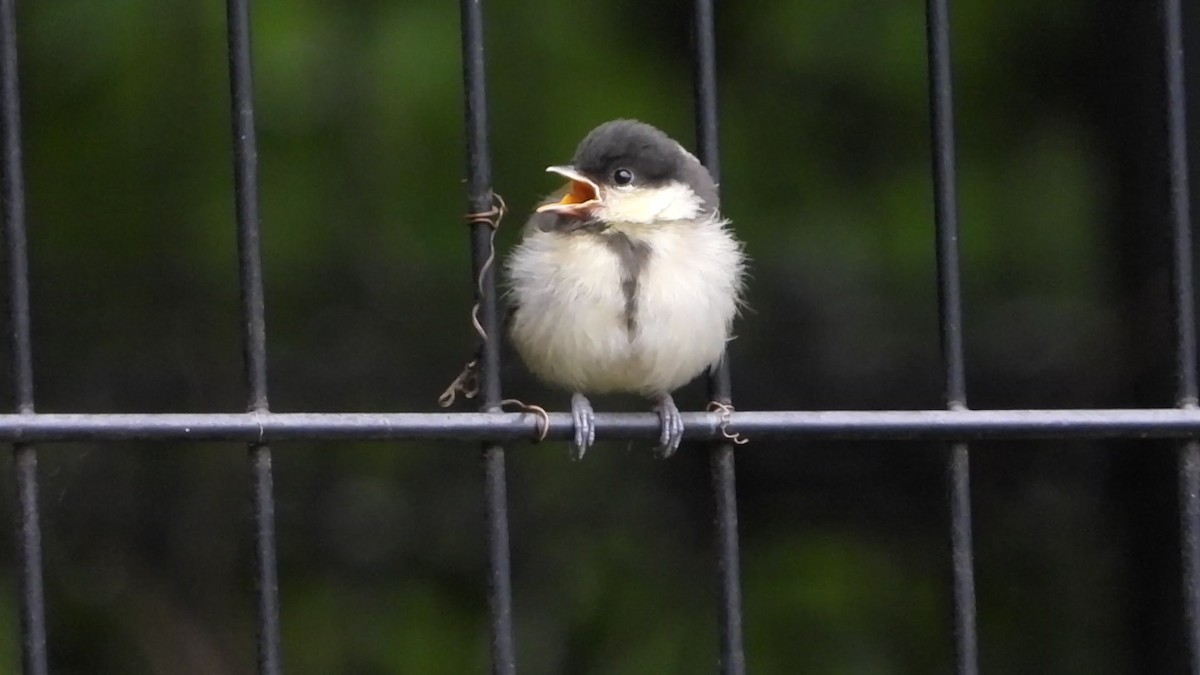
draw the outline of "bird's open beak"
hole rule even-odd
[[[567,178],[571,181],[570,188],[560,201],[540,206],[536,212],[551,212],[572,215],[584,215],[601,203],[599,186],[591,180],[581,174],[573,166],[549,166],[545,171],[555,173]]]

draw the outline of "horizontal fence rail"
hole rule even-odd
[[[0,414],[0,442],[218,441],[252,443],[314,441],[456,440],[533,441],[540,435],[541,417],[526,413],[221,413],[199,414]],[[750,439],[949,441],[1031,439],[1200,439],[1200,409],[1167,408],[1163,409],[1087,409],[865,411],[751,411],[734,413],[729,428]],[[595,413],[598,440],[656,440],[660,432],[660,420],[654,413]],[[682,412],[686,440],[714,440],[723,438],[719,413]],[[569,440],[574,432],[570,413],[549,413],[548,440]],[[753,442],[744,449],[754,451]]]

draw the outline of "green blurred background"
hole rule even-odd
[[[26,0],[19,11],[39,408],[42,412],[237,411],[243,408],[223,2],[212,0]],[[1160,37],[1156,5],[1143,0],[958,1],[953,8],[970,399],[975,407],[1168,406],[1172,400]],[[271,399],[275,411],[428,411],[472,347],[458,7],[447,0],[257,0],[254,15]],[[761,0],[718,7],[724,206],[753,258],[749,305],[730,351],[740,409],[940,408],[923,2],[915,0]],[[943,447],[912,444],[751,442],[738,455],[748,663],[757,675],[943,673],[953,669]],[[290,674],[459,674],[487,672],[481,461],[470,444],[284,444],[275,450],[285,660]],[[56,673],[211,675],[254,672],[246,449],[236,445],[45,446],[41,458],[51,660]],[[1173,457],[1166,444],[982,443],[973,452],[981,662],[987,673],[1181,673]],[[577,675],[693,674],[715,672],[716,620],[708,465],[699,447],[658,463],[645,447],[603,443],[576,465],[558,443],[513,448],[508,468],[520,672]],[[487,7],[495,187],[512,208],[499,242],[510,247],[534,199],[557,186],[542,168],[567,160],[585,131],[612,117],[640,117],[692,145],[688,3],[675,0],[494,0]],[[0,671],[18,671],[13,533],[0,533]],[[567,396],[539,387],[514,363],[506,367],[506,394],[564,409]],[[1196,6],[1185,2],[1193,55],[1200,53]],[[702,385],[677,397],[685,408],[704,405]],[[634,408],[641,403],[617,398],[599,407]]]

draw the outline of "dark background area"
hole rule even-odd
[[[21,45],[38,410],[46,412],[208,412],[244,410],[223,3],[191,0],[66,0],[21,3]],[[953,4],[969,396],[974,408],[1171,406],[1173,402],[1161,37],[1156,3],[1128,0],[962,0]],[[910,0],[766,0],[720,4],[718,24],[724,207],[753,258],[748,309],[730,347],[739,409],[912,409],[941,407],[923,3]],[[274,411],[429,411],[474,344],[465,208],[459,27],[456,2],[259,0],[254,12],[271,399]],[[757,674],[948,673],[952,663],[944,448],[910,443],[750,443],[738,453],[748,665]],[[56,673],[205,675],[254,672],[247,459],[241,445],[46,445],[41,452],[51,661]],[[481,465],[470,444],[281,444],[275,454],[285,659],[290,673],[483,673],[487,665]],[[1183,671],[1172,451],[1165,443],[980,443],[972,454],[981,665],[986,673],[1169,673]],[[715,581],[707,455],[696,447],[660,463],[641,445],[602,444],[578,465],[559,443],[511,451],[509,486],[519,662],[524,673],[618,675],[713,672],[716,655]],[[566,160],[587,130],[611,117],[640,117],[692,146],[688,3],[666,0],[590,3],[496,0],[487,5],[495,185],[512,209],[498,240],[507,249],[536,198],[557,186],[542,168]],[[567,396],[538,386],[515,363],[506,366],[506,394],[564,410]],[[16,610],[0,612],[0,670],[18,670]],[[0,593],[15,607],[15,552],[10,528],[0,534]],[[1198,10],[1186,2],[1190,84],[1200,75]],[[677,397],[683,408],[704,406],[699,382]],[[632,409],[641,402],[616,398],[596,407]]]

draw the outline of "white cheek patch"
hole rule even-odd
[[[645,224],[693,219],[702,212],[702,201],[688,185],[675,181],[659,187],[637,188],[630,191],[624,191],[613,189],[606,191],[599,214],[602,220],[612,223],[632,223]]]

